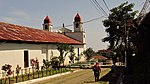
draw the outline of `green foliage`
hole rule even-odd
[[[102,40],[104,42],[109,42],[110,44],[109,48],[112,50],[113,49],[114,49],[121,44],[124,44],[124,40],[126,40],[125,35],[126,33],[131,31],[127,25],[128,24],[124,24],[131,20],[132,21],[134,20],[137,13],[137,11],[133,11],[134,4],[132,3],[133,4],[128,4],[128,2],[126,2],[122,4],[121,5],[110,10],[112,12],[109,15],[108,19],[107,19],[103,21],[103,25],[107,28],[106,31],[108,34],[109,35]],[[125,31],[125,27],[127,28]],[[131,26],[130,27],[131,29]]]
[[[46,69],[50,67],[51,65],[50,61],[43,59],[43,62],[44,66]]]
[[[63,63],[64,66],[64,61],[67,55],[67,54],[71,52],[73,55],[74,47],[73,46],[66,44],[57,44],[57,48],[60,53],[59,60],[59,65]]]
[[[86,60],[89,60],[95,53],[93,49],[91,48],[89,48],[84,51],[83,52],[84,55],[86,56]]]
[[[60,66],[59,65],[59,61],[58,57],[53,57],[51,60],[51,64],[53,68]]]
[[[20,72],[21,68],[19,65],[18,65],[17,64],[16,71],[17,76]]]
[[[72,46],[70,46],[70,53],[69,58],[73,64],[75,57],[74,47]]]
[[[124,55],[125,50],[130,50],[134,51],[136,47],[135,45],[137,37],[136,34],[137,36],[137,28],[135,24],[136,24],[135,17],[136,19],[136,15],[138,11],[133,11],[134,4],[133,3],[129,4],[127,3],[129,2],[126,2],[122,4],[117,7],[114,8],[110,10],[111,12],[108,17],[109,18],[103,21],[103,25],[106,27],[106,31],[108,34],[108,36],[102,39],[104,40],[101,41],[105,42],[109,42],[110,43],[109,48],[111,50],[116,52],[115,58],[116,57],[123,58],[125,57],[121,57],[125,55],[125,53]],[[128,55],[131,55],[131,53],[127,52]]]
[[[114,56],[114,52],[110,50],[100,50],[96,52],[97,55],[107,57],[108,59],[112,59]]]

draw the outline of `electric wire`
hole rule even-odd
[[[105,5],[108,10],[109,12],[110,10],[106,2],[104,1],[106,0],[103,0],[103,1]]]
[[[108,15],[105,11],[100,5],[97,0],[93,0],[93,1],[95,4],[102,12],[105,16],[109,16]]]
[[[101,15],[109,16],[107,14],[100,5],[96,0],[90,0],[90,1],[92,4]]]
[[[83,23],[88,23],[102,18],[106,16],[108,16],[108,15],[105,11],[100,5],[97,0],[90,0],[90,1],[92,4],[96,9],[102,16],[100,17],[89,20],[82,22]],[[73,26],[73,24],[72,24],[70,24],[63,27],[68,27]],[[54,29],[57,29],[62,27],[63,26],[57,26],[59,27],[54,27]],[[107,4],[106,3],[106,5],[107,5]],[[103,13],[103,14],[102,15],[102,13]]]
[[[100,16],[102,17],[98,17],[90,20],[88,20],[81,23],[87,23],[92,22],[96,20],[102,19],[102,18],[106,16]],[[53,29],[57,29],[62,28],[62,26],[56,26],[58,27],[53,27]],[[74,25],[72,24],[68,24],[70,25],[65,25],[64,27],[69,27]]]
[[[90,1],[94,7],[95,7],[99,14],[100,13],[102,15],[103,15],[99,9],[98,10],[97,6],[95,6],[94,2],[91,0]]]
[[[92,22],[93,21],[103,18],[105,16],[101,16],[101,17],[96,18],[83,22],[84,23]]]

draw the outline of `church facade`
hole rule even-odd
[[[48,60],[52,60],[50,59],[56,56],[59,56],[59,52],[57,49],[57,44],[60,43],[68,44],[73,46],[75,50],[74,51],[76,56],[78,56],[82,55],[82,53],[86,48],[85,36],[85,32],[82,29],[82,23],[81,18],[77,12],[77,14],[74,19],[74,32],[70,31],[71,32],[67,32],[59,33],[53,32],[52,28],[53,28],[52,22],[48,16],[44,19],[43,28],[43,30],[40,30],[23,26],[16,25],[2,22],[0,22],[0,67],[1,67],[6,64],[8,64],[12,65],[12,69],[15,69],[18,64],[21,68],[26,68],[31,67],[31,60],[34,59],[38,59],[40,67],[41,66],[43,65],[43,59]],[[66,57],[65,62],[66,65],[69,64],[69,60],[70,61],[68,57]],[[81,61],[85,61],[84,56],[79,60]]]

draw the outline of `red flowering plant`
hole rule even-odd
[[[32,68],[33,68],[35,64],[35,60],[33,59],[30,60],[31,64]]]
[[[39,69],[39,62],[37,58],[36,59],[32,59],[30,60],[32,68],[35,67],[38,71]]]
[[[2,66],[2,70],[6,72],[6,76],[11,75],[13,72],[12,73],[11,68],[12,66],[8,64],[4,64],[6,65]]]

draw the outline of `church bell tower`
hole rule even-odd
[[[83,24],[81,20],[81,16],[77,13],[74,19],[74,32],[82,32],[83,31],[82,27],[82,23]]]
[[[82,23],[83,25],[81,18],[81,16],[77,13],[75,17],[74,18],[73,25],[74,23],[74,32],[65,32],[65,35],[74,39],[85,44],[86,44],[85,37],[86,39],[86,35],[84,31],[83,32]]]
[[[52,26],[53,28],[52,23],[52,22],[47,15],[44,20],[43,29],[44,30],[46,30],[52,32]]]

